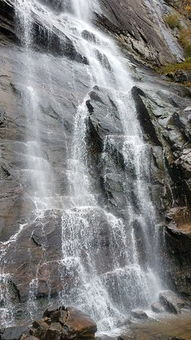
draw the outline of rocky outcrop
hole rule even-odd
[[[114,0],[101,0],[102,14],[97,13],[97,18],[99,25],[113,34],[118,40],[120,45],[124,47],[131,54],[140,61],[141,60],[151,65],[159,65],[178,60],[180,60],[182,53],[177,41],[174,42],[173,35],[168,38],[173,40],[174,43],[179,51],[179,55],[175,56],[175,51],[169,47],[170,43],[165,39],[165,25],[163,19],[163,15],[168,12],[168,8],[163,1],[158,8],[154,1],[152,2],[141,0],[127,0],[129,1],[124,0],[117,2]],[[155,11],[161,6],[162,8],[160,15]]]
[[[138,88],[134,88],[132,93],[136,103],[138,116],[142,126],[145,140],[152,145],[153,155],[153,183],[152,187],[154,196],[160,192],[160,202],[158,205],[159,212],[166,218],[162,221],[166,227],[165,231],[166,253],[163,259],[165,276],[172,283],[172,287],[180,292],[190,296],[190,290],[189,286],[190,276],[190,264],[191,253],[190,249],[191,243],[190,237],[191,211],[191,204],[190,199],[191,195],[189,158],[190,150],[190,128],[191,124],[189,111],[190,99],[190,90],[171,86],[170,89],[159,90],[154,94],[150,91],[144,91]]]
[[[96,324],[89,316],[78,310],[72,307],[50,307],[45,311],[42,319],[34,321],[31,328],[26,326],[12,327],[4,330],[0,330],[0,339],[3,340],[55,340],[86,339],[90,339],[94,338],[97,328]]]
[[[189,305],[187,301],[184,301],[186,300],[182,298],[177,296],[174,292],[170,291],[163,291],[165,292],[161,292],[159,296],[159,300],[163,307],[168,311],[176,314],[180,313],[181,309],[186,308],[184,307],[189,307]]]
[[[56,309],[54,308],[49,308],[44,312],[43,319],[39,320],[33,322],[32,326],[29,330],[28,334],[23,334],[19,340],[29,340],[31,336],[35,337],[37,339],[50,340],[54,339],[56,340],[67,339],[65,340],[74,339],[84,339],[89,339],[94,338],[97,328],[95,322],[92,320],[85,314],[78,310],[74,308],[68,307],[60,307]]]

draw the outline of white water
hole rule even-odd
[[[23,41],[26,51],[27,68],[26,72],[25,111],[27,124],[26,139],[29,173],[31,184],[31,196],[36,206],[37,215],[43,209],[59,208],[62,213],[62,258],[60,262],[60,268],[61,274],[66,272],[70,282],[67,287],[66,279],[63,274],[63,291],[60,295],[61,302],[74,305],[90,314],[98,324],[99,331],[106,331],[116,328],[119,321],[125,320],[129,311],[136,307],[147,308],[157,296],[160,285],[154,258],[150,259],[155,242],[155,211],[151,201],[148,188],[149,168],[149,150],[143,141],[139,124],[137,120],[135,107],[131,94],[131,90],[134,84],[131,78],[127,60],[123,58],[115,44],[112,40],[92,26],[93,9],[98,6],[97,1],[77,0],[70,1],[71,7],[71,12],[58,15],[35,0],[17,0],[15,4],[17,17],[19,18],[22,29]],[[42,139],[42,128],[40,112],[40,99],[38,95],[38,89],[33,82],[36,70],[32,49],[32,33],[31,29],[34,15],[40,23],[51,31],[56,29],[70,38],[79,52],[86,57],[89,63],[87,67],[87,73],[89,77],[89,90],[83,100],[79,104],[74,121],[74,129],[70,156],[68,154],[68,171],[66,175],[70,184],[69,202],[62,203],[56,195],[53,183],[54,181],[51,165],[44,155]],[[127,170],[123,185],[126,196],[126,219],[119,218],[107,210],[107,206],[100,206],[93,188],[93,180],[88,169],[86,138],[86,120],[89,114],[86,105],[86,101],[89,97],[89,92],[95,85],[105,89],[117,107],[123,128],[123,136],[106,136],[102,159],[104,170],[104,178],[108,176],[109,152],[120,142],[122,146],[121,150]],[[28,309],[35,312],[36,308],[35,299],[35,293],[38,288],[38,281],[37,277],[31,281],[29,292]],[[142,239],[141,245],[143,249],[139,249],[137,237],[137,231]],[[141,251],[145,254],[146,266],[141,264]],[[89,32],[91,39],[85,39],[83,35],[85,31]],[[130,177],[130,168],[134,174],[133,183]],[[136,208],[134,202],[133,195],[136,200]]]

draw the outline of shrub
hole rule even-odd
[[[179,41],[183,48],[185,53],[185,57],[191,57],[191,27],[190,27],[186,29],[182,29],[180,32],[179,37]]]
[[[179,17],[175,14],[168,14],[170,15],[166,15],[164,19],[165,22],[171,29],[180,28],[180,24]]]

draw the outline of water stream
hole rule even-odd
[[[62,213],[62,257],[60,261],[60,270],[61,274],[67,271],[72,280],[72,285],[66,285],[63,278],[63,289],[59,297],[62,303],[74,305],[90,314],[98,324],[98,330],[103,331],[110,330],[117,327],[119,321],[125,320],[128,312],[135,307],[146,308],[158,297],[158,292],[161,288],[161,283],[158,276],[157,247],[158,248],[155,209],[151,200],[149,191],[150,165],[150,148],[144,143],[140,126],[136,116],[135,104],[131,96],[131,90],[134,84],[131,78],[128,61],[124,59],[114,42],[108,37],[93,26],[92,21],[94,10],[100,11],[97,1],[89,0],[72,0],[66,4],[66,10],[59,15],[46,5],[35,0],[16,0],[15,4],[16,14],[22,36],[27,60],[25,97],[26,101],[24,105],[26,117],[26,143],[30,184],[30,194],[36,206],[36,215],[41,214],[42,210],[57,209]],[[87,71],[89,82],[87,93],[79,104],[74,118],[72,143],[69,148],[69,154],[63,155],[67,160],[67,170],[64,175],[67,179],[70,189],[66,201],[57,195],[54,184],[54,175],[51,163],[43,151],[43,144],[44,132],[40,114],[40,99],[38,95],[38,89],[33,81],[36,73],[35,60],[32,48],[33,44],[33,37],[32,26],[34,18],[51,32],[56,29],[60,35],[64,34],[71,39],[77,51],[87,59]],[[117,109],[123,129],[123,135],[109,135],[105,138],[102,156],[102,163],[105,179],[109,174],[110,154],[116,145],[120,145],[126,171],[125,178],[123,182],[123,189],[126,194],[126,220],[107,208],[107,204],[101,206],[94,185],[94,179],[89,167],[87,152],[87,118],[89,114],[86,103],[89,98],[91,90],[96,86],[105,89]],[[31,282],[28,304],[29,309],[37,307],[33,303],[33,297],[38,287],[38,280],[34,277]],[[54,98],[54,92],[51,83],[50,69],[46,68],[50,82],[50,93]],[[84,32],[88,32],[89,39],[84,38]],[[150,257],[155,247],[156,256]],[[144,253],[144,265],[140,258]],[[130,172],[134,174],[133,179],[129,176]],[[103,239],[108,243],[106,248]],[[141,237],[141,244],[137,240]]]

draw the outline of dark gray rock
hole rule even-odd
[[[132,317],[136,318],[137,319],[145,320],[148,319],[148,316],[145,311],[137,309],[133,310],[131,312]]]
[[[25,326],[11,327],[7,328],[3,330],[0,330],[0,339],[3,340],[18,340],[21,336],[28,328],[29,325],[23,325]]]
[[[159,302],[156,302],[152,304],[151,307],[152,311],[156,313],[161,313],[165,312],[165,309],[163,305]]]
[[[179,70],[175,72],[173,76],[174,81],[182,83],[187,82],[189,82],[191,79],[191,73],[181,70]]]
[[[22,335],[20,339],[18,340],[38,340],[40,339],[36,337],[31,335],[24,335],[26,334]]]
[[[165,309],[169,312],[177,314],[180,313],[181,309],[187,306],[188,306],[188,302],[184,299],[180,297],[175,293],[173,291],[167,290],[168,291],[164,291],[159,294],[159,298],[160,302]]]

